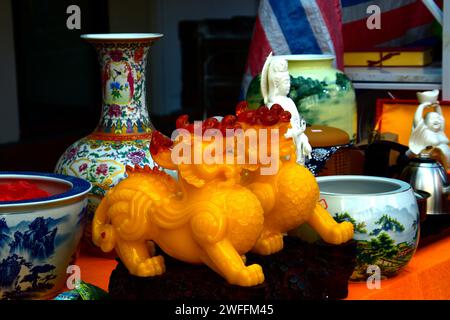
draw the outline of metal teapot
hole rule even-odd
[[[418,158],[413,158],[405,168],[399,178],[410,183],[415,190],[422,190],[427,192],[431,195],[427,201],[427,215],[435,215],[448,214],[446,206],[446,200],[447,196],[450,192],[450,187],[447,179],[447,175],[442,165],[431,157],[428,153],[421,153]]]

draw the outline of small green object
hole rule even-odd
[[[62,293],[53,300],[104,300],[109,299],[109,294],[105,291],[100,288],[88,283],[81,281],[77,287],[73,290]]]
[[[55,300],[62,300],[66,301],[79,300],[80,296],[76,290],[72,290],[70,291],[64,292],[58,295],[58,296],[53,299]]]
[[[249,85],[246,96],[246,100],[248,103],[249,109],[257,109],[262,105],[264,104],[264,100],[262,94],[261,95],[260,82],[260,75],[255,76]]]

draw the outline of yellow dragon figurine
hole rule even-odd
[[[332,217],[319,203],[319,188],[313,174],[305,167],[296,163],[296,153],[292,138],[285,138],[287,131],[290,127],[289,123],[281,121],[273,125],[279,132],[279,147],[275,151],[280,160],[276,175],[267,175],[261,174],[261,165],[245,167],[242,174],[241,184],[251,190],[258,198],[264,210],[264,225],[263,230],[252,251],[261,255],[269,255],[279,251],[283,248],[283,237],[286,232],[292,230],[305,223],[309,224],[321,237],[327,243],[337,245],[344,243],[353,238],[353,226],[350,222],[337,223]],[[237,108],[238,120],[244,130],[251,128],[258,130],[265,129],[267,125],[257,123],[253,120],[258,113],[263,114],[283,114],[283,108],[277,104],[273,105],[270,110],[263,106],[256,111],[248,110],[245,104]]]
[[[202,153],[214,143],[201,138],[206,129],[214,129],[223,133],[228,130],[234,130],[254,128],[258,133],[262,128],[277,129],[282,133],[288,129],[290,114],[272,106],[271,113],[264,108],[255,111],[247,110],[242,105],[238,108],[237,116],[227,116],[222,121],[212,118],[205,120],[200,127],[200,135],[194,133],[194,125],[189,123],[187,116],[181,116],[177,121],[177,128],[188,132],[191,140],[180,139],[173,141],[158,132],[154,132],[151,144],[151,152],[156,163],[163,168],[178,171],[178,182],[158,168],[127,168],[128,177],[108,192],[96,211],[93,222],[93,242],[107,253],[114,249],[131,274],[143,277],[160,275],[165,272],[163,256],[153,256],[151,241],[155,243],[167,254],[182,261],[195,264],[205,264],[223,277],[231,284],[242,286],[254,286],[265,282],[262,267],[256,264],[246,266],[244,254],[252,250],[257,253],[266,255],[281,250],[283,246],[283,234],[305,222],[311,225],[327,243],[338,244],[348,241],[353,237],[353,225],[346,222],[339,224],[318,204],[319,190],[313,175],[306,169],[295,163],[295,147],[290,139],[280,138],[280,148],[269,148],[269,152],[280,159],[275,176],[264,176],[260,173],[264,167],[260,158],[253,164],[195,162],[195,148],[199,145]],[[188,161],[174,161],[173,153],[177,148],[182,151],[179,155]],[[255,150],[245,147],[245,154],[248,158]],[[235,144],[232,151],[225,148],[224,155],[239,148],[239,144]]]

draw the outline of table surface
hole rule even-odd
[[[450,236],[422,247],[415,254],[409,265],[393,278],[381,281],[381,288],[377,289],[368,289],[366,283],[357,283],[351,282],[349,285],[349,293],[347,299],[352,300],[430,300],[450,299]],[[109,281],[110,274],[118,263],[112,258],[104,258],[85,253],[82,253],[77,260],[77,265],[80,266],[82,280],[107,290]]]

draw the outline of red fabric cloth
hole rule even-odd
[[[376,48],[433,45],[435,36],[432,25],[435,19],[429,11],[421,1],[403,0],[398,0],[394,1],[390,0],[342,0],[343,12],[343,34],[345,51],[370,50]],[[367,10],[370,5],[376,5],[381,9],[380,24],[381,29],[368,29],[367,22],[373,12],[368,13]],[[442,1],[436,2],[441,5]]]
[[[343,70],[344,63],[343,62],[344,44],[342,26],[342,14],[341,5],[339,0],[317,0],[317,3],[321,11],[328,30],[333,31],[329,33],[334,46],[336,59],[336,65],[338,69]]]
[[[34,184],[27,181],[21,180],[4,184],[0,184],[0,201],[12,201],[27,200],[41,198],[50,196],[49,193],[39,188]]]

